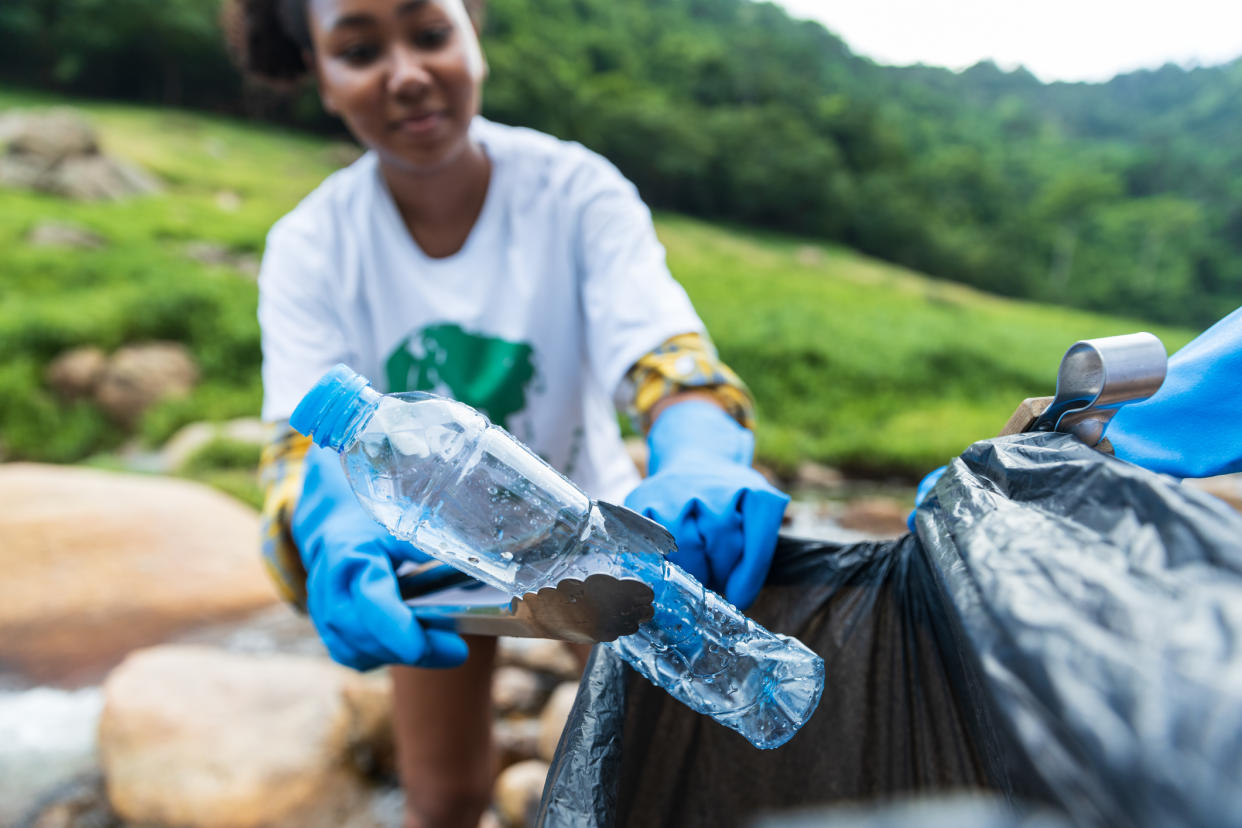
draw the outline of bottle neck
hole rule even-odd
[[[345,450],[368,420],[383,396],[368,384],[359,388],[346,386],[333,389],[323,405],[311,428],[313,439],[317,445],[340,452]]]

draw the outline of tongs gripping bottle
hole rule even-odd
[[[823,684],[823,661],[798,641],[763,629],[666,559],[673,540],[663,528],[628,510],[593,501],[529,449],[467,405],[426,393],[379,395],[364,378],[342,364],[325,375],[296,408],[290,425],[341,454],[347,478],[365,509],[393,533],[433,557],[526,604],[545,605],[531,620],[549,627],[583,630],[588,641],[595,625],[611,634],[617,620],[607,610],[616,602],[627,607],[626,623],[637,628],[607,643],[637,671],[682,702],[732,728],[759,747],[776,747],[791,738],[817,707]]]

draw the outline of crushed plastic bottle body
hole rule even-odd
[[[575,568],[585,572],[615,572],[618,576],[638,577],[653,587],[653,617],[634,634],[606,643],[639,673],[684,704],[738,732],[759,748],[775,748],[787,742],[814,713],[823,688],[824,661],[795,639],[766,630],[661,555],[608,552],[616,547],[616,539],[601,539],[592,534],[586,542],[592,548]]]
[[[347,476],[364,507],[392,532],[428,554],[514,597],[570,578],[599,573],[641,579],[654,588],[654,616],[635,633],[608,643],[635,670],[682,702],[742,734],[759,748],[777,747],[790,739],[815,710],[823,685],[824,661],[795,639],[766,631],[663,557],[657,550],[631,538],[610,536],[593,502],[578,488],[509,434],[465,404],[423,393],[384,395],[358,388],[352,372],[336,394],[311,398],[333,374],[321,381],[295,413],[293,426],[341,452]]]

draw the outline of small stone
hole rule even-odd
[[[814,246],[804,245],[796,249],[795,258],[798,264],[808,267],[813,267],[821,265],[824,259],[823,252],[821,248]]]
[[[352,760],[359,770],[372,777],[395,776],[397,772],[393,726],[393,695],[391,677],[387,670],[379,670],[368,673],[355,674],[343,685],[343,699],[349,711],[349,719],[351,723],[349,739],[353,747]]]
[[[807,461],[799,465],[795,474],[794,487],[800,490],[810,490],[828,491],[839,490],[844,486],[845,480],[844,475],[837,469],[811,461]]]
[[[120,823],[109,807],[102,777],[94,771],[65,783],[49,793],[33,815],[29,815],[17,824],[34,828],[119,828]]]
[[[59,396],[70,400],[91,397],[103,375],[107,362],[107,357],[102,349],[92,346],[70,349],[57,357],[46,367],[45,378],[47,383]]]
[[[1232,474],[1206,478],[1185,480],[1183,484],[1208,493],[1224,501],[1237,511],[1242,512],[1242,474]]]
[[[44,222],[35,226],[26,237],[26,241],[33,246],[84,249],[99,249],[106,245],[105,239],[81,226],[63,222]]]
[[[183,344],[170,342],[153,342],[122,347],[110,358],[96,389],[95,401],[112,417],[126,426],[134,426],[147,409],[156,402],[169,397],[185,396],[197,384],[199,377],[198,367]]]
[[[513,638],[499,639],[498,664],[523,667],[538,672],[545,673],[564,680],[578,680],[582,671],[582,665],[564,642],[545,639]]]
[[[493,733],[498,755],[498,765],[501,770],[520,761],[537,758],[539,754],[540,720],[533,718],[519,718],[515,719],[500,719],[494,722]]]
[[[225,212],[234,213],[241,209],[243,205],[243,200],[241,196],[234,191],[228,190],[218,192],[215,196],[214,201],[218,209]]]
[[[501,773],[496,782],[495,801],[497,810],[504,823],[512,828],[524,828],[535,825],[540,801],[549,768],[548,763],[536,759],[524,761],[511,766]]]
[[[837,520],[842,527],[863,533],[870,537],[878,539],[898,537],[907,533],[906,519],[911,506],[890,498],[863,498],[847,504]]]
[[[245,252],[235,251],[223,245],[213,242],[199,241],[190,243],[185,246],[185,253],[188,258],[205,265],[231,268],[253,278],[258,276],[260,264],[259,259],[253,255]]]
[[[537,712],[546,698],[543,681],[528,669],[514,666],[501,666],[494,671],[492,681],[492,693],[493,705],[496,713],[503,716],[513,714],[528,714]]]
[[[180,470],[190,458],[217,439],[219,435],[219,424],[208,422],[190,423],[178,430],[164,445],[159,454],[160,459],[158,465],[160,470],[171,473]]]
[[[197,453],[216,440],[227,440],[234,443],[244,443],[260,447],[266,446],[274,435],[274,426],[257,418],[239,418],[222,423],[204,422],[188,424],[175,433],[160,450],[158,468],[165,472],[177,472]]]
[[[194,241],[186,244],[184,250],[187,257],[202,264],[218,266],[227,266],[231,264],[233,254],[226,246],[217,243],[205,241]]]
[[[540,717],[540,730],[538,752],[539,757],[550,762],[553,757],[577,695],[578,687],[577,682],[566,682],[557,687],[553,692]]]

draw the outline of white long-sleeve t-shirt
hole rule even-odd
[[[670,274],[648,210],[632,185],[606,160],[584,148],[531,130],[504,126],[478,118],[470,129],[492,164],[491,180],[480,215],[460,251],[445,258],[429,258],[407,231],[372,152],[330,177],[270,231],[259,280],[265,420],[286,420],[305,392],[334,364],[342,361],[369,378],[380,391],[424,390],[459,399],[485,412],[594,497],[620,502],[638,480],[624,449],[616,419],[615,399],[626,371],[641,357],[674,335],[704,330],[686,294]]]

